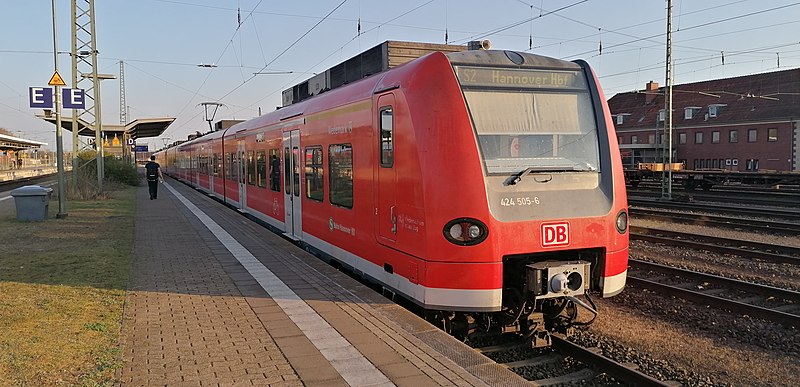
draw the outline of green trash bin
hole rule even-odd
[[[48,219],[49,202],[52,195],[53,189],[34,185],[28,185],[12,190],[10,194],[15,199],[17,221],[42,221]]]

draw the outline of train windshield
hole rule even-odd
[[[536,172],[595,172],[599,170],[599,149],[596,119],[585,77],[581,71],[526,70],[467,67],[456,67],[477,135],[479,145],[488,173],[493,174],[517,173],[521,171]]]

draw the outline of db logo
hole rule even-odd
[[[554,246],[569,245],[569,224],[565,222],[563,223],[558,223],[544,224],[541,226],[542,234],[542,246]]]

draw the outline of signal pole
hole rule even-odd
[[[64,173],[64,159],[61,128],[61,85],[55,84],[55,103],[56,125],[55,131],[56,135],[57,161],[58,193],[59,210],[56,217],[62,219],[67,217],[66,206],[66,199]],[[53,31],[54,61],[54,77],[58,72],[58,59],[57,40],[56,17],[56,0],[52,0]],[[62,80],[61,84],[65,83]]]
[[[667,0],[667,24],[666,47],[666,72],[665,101],[666,105],[665,110],[665,127],[667,134],[668,150],[665,167],[666,173],[662,172],[662,197],[672,200],[672,130],[673,126],[672,117],[672,60],[671,56],[672,34],[672,0]]]

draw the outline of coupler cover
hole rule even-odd
[[[542,299],[569,296],[583,295],[589,287],[590,283],[590,263],[586,261],[572,261],[568,262],[560,261],[544,261],[527,265],[526,282],[527,290],[535,296],[535,299]]]

